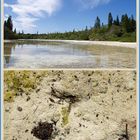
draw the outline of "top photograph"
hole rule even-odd
[[[4,50],[3,54],[4,68],[7,69],[74,69],[136,69],[137,47],[137,17],[136,0],[66,0],[11,0],[13,1],[4,0],[3,5],[4,12],[3,17],[3,50]]]

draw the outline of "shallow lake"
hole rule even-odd
[[[93,45],[89,45],[77,44],[71,42],[67,43],[48,41],[24,40],[21,40],[17,41],[13,41],[5,42],[4,45],[4,67],[7,68],[32,69],[36,69],[57,68],[95,68],[93,69],[100,68],[135,68],[136,66],[136,49],[130,48],[117,47]]]

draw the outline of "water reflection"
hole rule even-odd
[[[51,42],[39,41],[12,41],[14,42],[9,42],[4,44],[4,58],[5,68],[135,68],[136,59],[136,50],[134,49],[126,48],[102,46],[83,45],[79,45],[68,43]]]
[[[8,64],[10,63],[11,55],[12,55],[12,51],[15,51],[16,45],[17,44],[11,43],[7,43],[3,45],[5,46],[4,49],[4,53],[5,63]]]

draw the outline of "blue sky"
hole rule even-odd
[[[39,33],[58,32],[62,32],[69,31],[74,29],[78,30],[83,29],[87,26],[90,27],[94,25],[94,22],[97,16],[99,16],[102,22],[105,24],[107,23],[107,16],[110,11],[115,18],[118,14],[119,18],[121,15],[127,13],[130,17],[133,13],[134,17],[136,17],[136,0],[14,0],[8,1],[10,0],[5,0],[4,3],[4,14],[6,19],[8,15],[12,15],[14,27],[19,31],[24,30],[24,32],[29,33],[35,33],[38,31]]]

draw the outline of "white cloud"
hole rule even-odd
[[[88,9],[86,8],[91,8],[92,9],[100,5],[109,3],[111,0],[75,0],[78,1],[78,4],[79,2],[82,7],[83,8]]]
[[[27,32],[33,28],[36,27],[36,23],[34,23],[42,17],[47,15],[50,16],[55,12],[61,7],[61,4],[62,0],[17,0],[16,4],[10,4],[6,3],[4,4],[5,8],[11,8],[13,13],[16,14],[16,18],[14,18],[14,22],[13,20],[14,25],[17,29],[18,30],[25,30],[23,31]]]

